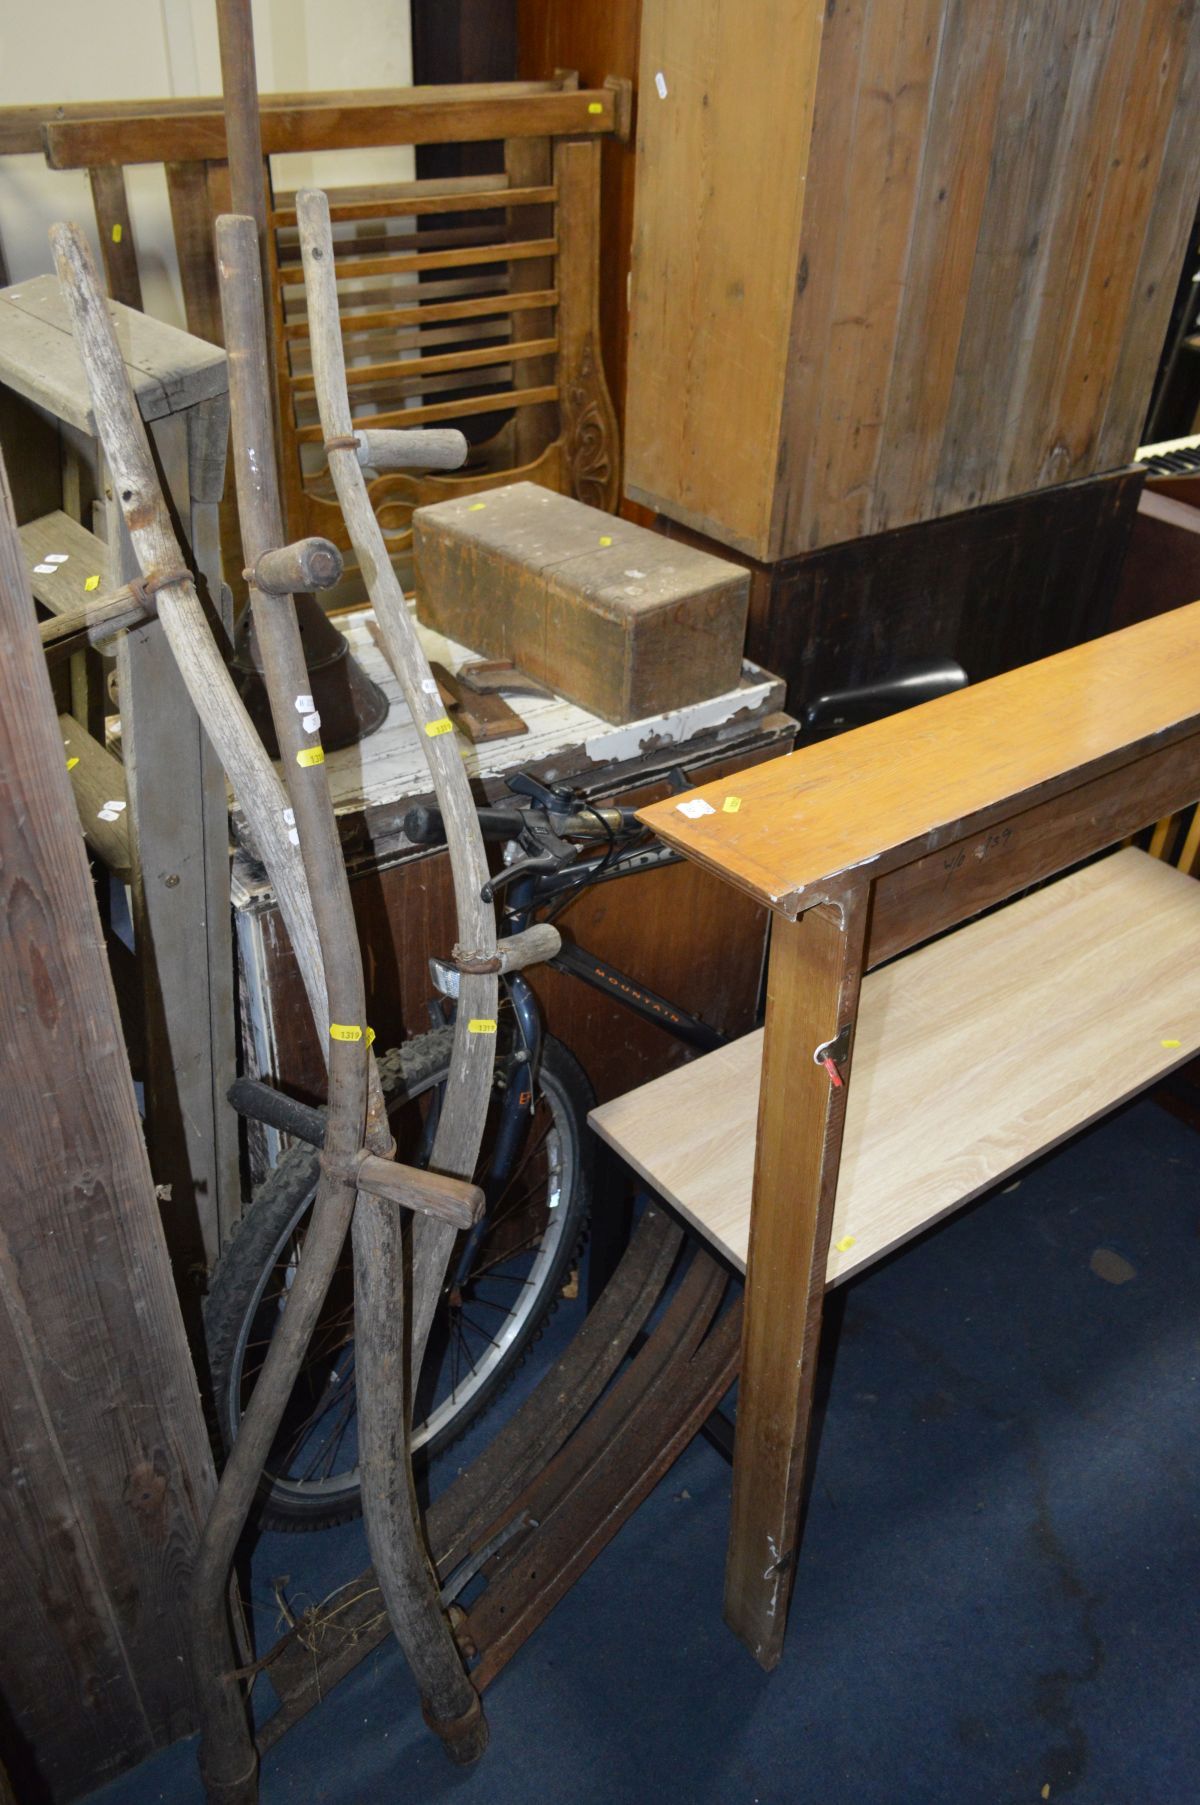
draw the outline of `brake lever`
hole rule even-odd
[[[519,878],[553,873],[559,869],[560,860],[549,852],[527,857],[505,867],[482,886],[480,896],[485,903],[491,903],[495,901],[500,891]]]
[[[549,788],[526,772],[517,772],[506,776],[505,782],[509,792],[528,797],[544,810],[562,813],[569,811],[572,792],[563,789],[555,790]]]

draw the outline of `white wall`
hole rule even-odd
[[[0,106],[219,94],[220,77],[214,0],[0,0]],[[259,87],[261,92],[406,86],[412,81],[409,0],[253,0]],[[50,171],[40,156],[0,157],[0,239],[13,283],[50,269],[47,227],[58,219],[74,219],[88,227],[98,256],[90,194],[85,172]],[[146,311],[179,325],[185,323],[162,166],[147,166],[126,173]],[[411,152],[403,150],[275,159],[276,181],[287,188],[309,180],[333,183],[409,178],[412,172]]]

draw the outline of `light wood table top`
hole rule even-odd
[[[1032,804],[1121,765],[1194,729],[1200,719],[1200,601],[826,742],[806,747],[745,774],[648,807],[640,817],[663,839],[788,916],[795,916],[835,891],[906,863],[950,836],[969,817],[977,827],[1018,814]]]
[[[1200,883],[1140,851],[1126,848],[867,975],[863,982],[827,1273],[829,1286],[850,1276],[1200,1051]],[[592,1111],[591,1125],[713,1245],[743,1271],[748,1248],[763,1035],[758,1031]]]

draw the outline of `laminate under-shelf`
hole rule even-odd
[[[869,974],[863,981],[827,1274],[829,1286],[847,1278],[1200,1052],[1200,883],[1142,852],[1127,847]],[[592,1127],[738,1269],[746,1266],[763,1036],[758,1031],[592,1111]]]

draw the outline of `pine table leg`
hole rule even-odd
[[[725,1619],[764,1668],[774,1667],[780,1657],[794,1573],[801,1493],[847,1091],[813,1060],[814,1049],[855,1021],[869,896],[865,886],[849,893],[841,905],[816,907],[793,922],[776,916],[772,933],[734,1467],[732,1518],[725,1584]]]

